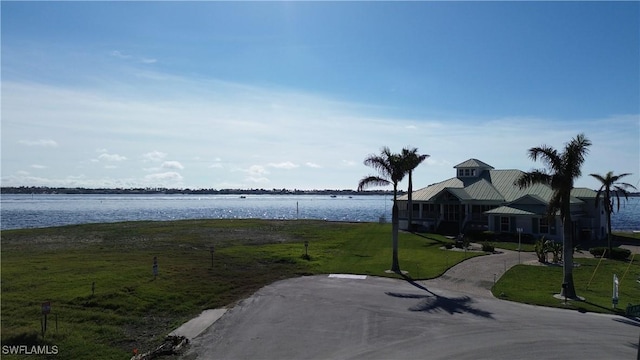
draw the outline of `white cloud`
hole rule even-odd
[[[51,147],[58,147],[58,143],[56,141],[49,139],[41,139],[37,140],[20,140],[19,143],[23,145],[30,146]]]
[[[147,161],[158,162],[162,161],[167,155],[168,154],[158,151],[154,151],[143,154],[143,158]]]
[[[183,182],[183,176],[176,172],[165,172],[163,173],[159,173],[147,175],[143,178],[150,183],[171,184],[177,184]]]
[[[153,58],[142,57],[126,54],[118,50],[113,50],[115,51],[110,52],[110,56],[123,60],[129,60],[140,63],[145,64],[153,64],[157,62],[157,59]]]
[[[33,164],[32,166],[31,164],[31,168],[38,169],[45,169],[48,167],[46,166],[37,164]]]
[[[76,173],[78,164],[96,147],[95,140],[99,138],[101,147],[92,161],[110,163],[127,160],[131,167],[120,166],[119,172],[99,173],[100,167],[93,166],[86,178],[73,179],[74,183],[143,186],[149,180],[140,174],[142,167],[153,176],[166,170],[180,170],[181,174],[153,177],[153,187],[166,178],[162,186],[183,182],[190,188],[219,186],[250,187],[257,183],[270,183],[279,188],[355,188],[359,179],[374,171],[362,164],[363,159],[386,145],[396,152],[411,144],[430,156],[414,173],[414,187],[418,188],[454,176],[454,165],[470,158],[477,158],[499,169],[510,168],[526,170],[542,166],[527,158],[527,148],[547,143],[557,148],[581,131],[594,142],[583,173],[632,172],[629,182],[637,184],[639,171],[638,115],[613,116],[609,118],[567,122],[538,118],[403,119],[380,115],[376,106],[344,103],[314,95],[207,80],[195,80],[149,72],[158,76],[140,79],[135,93],[128,93],[128,85],[114,90],[108,86],[79,91],[70,88],[21,83],[3,82],[2,174],[15,174],[29,164],[57,164],[37,174],[69,185],[65,175]],[[39,140],[17,143],[5,139],[30,139],[56,138],[65,147],[42,154],[24,146],[54,146],[52,142]],[[158,149],[136,157],[138,164],[124,156],[110,153],[107,149],[118,149],[119,154],[139,154],[148,149]],[[182,161],[172,167],[161,167],[168,155]],[[590,184],[588,175],[584,175],[576,185]],[[29,185],[34,178],[25,177],[20,185]],[[33,133],[34,129],[46,129],[46,133]],[[325,176],[317,175],[321,163]],[[1,181],[18,181],[17,177]],[[273,159],[288,159],[274,163]]]
[[[285,161],[287,162],[275,163],[269,163],[268,166],[273,168],[282,169],[293,169],[298,167],[299,166],[289,161]]]
[[[267,174],[269,174],[269,172],[264,166],[258,165],[252,165],[247,169],[243,171],[247,172],[249,175],[254,176],[259,176]]]
[[[256,177],[250,176],[251,177],[247,177],[245,180],[251,183],[258,184],[262,184],[269,183],[270,181],[268,178],[264,177]]]
[[[104,153],[98,156],[99,161],[100,160],[112,162],[116,162],[125,161],[127,158],[124,156],[123,156],[116,154],[110,154]]]
[[[161,168],[164,169],[171,169],[180,170],[184,169],[184,167],[180,162],[176,161],[166,161],[162,163]]]
[[[267,183],[271,181],[265,175],[269,174],[269,172],[264,166],[258,165],[253,165],[246,169],[241,169],[241,171],[245,172],[249,175],[244,180],[251,183]]]
[[[117,50],[115,50],[110,53],[111,56],[122,59],[129,59],[133,56],[124,54],[123,53]]]

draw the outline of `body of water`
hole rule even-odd
[[[327,195],[247,195],[243,198],[239,195],[82,195],[2,194],[0,208],[0,230],[11,229],[47,227],[75,224],[146,220],[163,221],[185,219],[242,219],[249,218],[272,219],[315,219],[335,221],[368,222],[377,222],[383,215],[388,221],[391,217],[392,196],[378,195],[331,196]]]
[[[391,218],[391,196],[379,195],[341,196],[331,197],[327,195],[246,195],[245,199],[236,195],[51,195],[1,194],[0,199],[0,230],[47,227],[75,224],[147,220],[163,221],[185,219],[239,219],[250,218],[273,219],[316,219],[334,221],[367,222],[377,222],[383,216],[388,222]],[[640,198],[636,197],[629,199],[612,218],[612,229],[620,231],[640,230]]]

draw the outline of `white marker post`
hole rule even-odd
[[[519,244],[518,242],[518,264],[521,264],[521,253],[520,255],[521,249],[521,233],[523,232],[523,228],[517,228]]]
[[[618,294],[619,282],[618,278],[616,274],[614,274],[613,277],[613,289],[612,302],[612,306],[615,310],[617,303],[618,305]]]

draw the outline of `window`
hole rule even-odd
[[[446,204],[444,206],[444,213],[443,215],[445,220],[450,221],[455,221],[460,219],[460,205]]]
[[[471,176],[476,176],[476,169],[471,169]]]
[[[539,221],[539,232],[543,234],[548,234],[549,232],[549,225],[548,220],[545,216],[545,218],[540,218]]]
[[[470,169],[465,169],[464,172],[464,176],[470,176]]]
[[[509,217],[501,217],[500,220],[500,231],[503,232],[509,232],[510,228],[510,221]]]
[[[458,176],[461,177],[462,177],[464,173],[463,169],[458,169]]]

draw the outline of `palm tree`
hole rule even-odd
[[[412,173],[414,169],[418,166],[426,159],[431,155],[424,154],[417,154],[418,149],[405,147],[402,151],[402,156],[406,162],[406,168],[408,171],[408,204],[407,202],[408,210],[408,219],[409,229],[412,230],[413,211],[412,194],[413,190],[412,181]]]
[[[631,174],[629,173],[614,175],[612,171],[610,171],[604,176],[597,174],[589,174],[600,181],[601,185],[597,193],[595,206],[597,207],[599,199],[602,195],[604,209],[606,214],[606,218],[608,239],[609,256],[611,256],[612,249],[612,245],[611,241],[612,237],[611,230],[611,216],[614,211],[614,204],[617,203],[617,211],[619,211],[621,202],[620,195],[623,195],[626,200],[628,200],[628,188],[636,189],[636,187],[628,183],[619,182],[620,179]]]
[[[563,152],[559,152],[551,146],[543,145],[539,147],[533,147],[528,150],[530,159],[534,161],[541,160],[549,169],[539,169],[522,174],[514,183],[522,189],[537,184],[546,184],[551,186],[553,192],[547,208],[547,215],[551,220],[559,210],[563,226],[563,283],[561,295],[570,298],[576,298],[576,294],[573,279],[573,228],[571,218],[570,206],[571,192],[573,188],[574,180],[581,176],[581,167],[584,162],[591,142],[583,134],[579,134],[565,145]]]
[[[397,199],[397,188],[398,184],[404,177],[406,173],[406,163],[400,154],[392,153],[389,148],[385,146],[381,150],[380,155],[371,154],[364,160],[364,164],[378,170],[379,176],[370,175],[361,179],[358,185],[358,192],[370,186],[382,186],[393,185],[392,229],[392,244],[393,250],[391,271],[400,272],[398,257],[398,211],[396,199]]]

